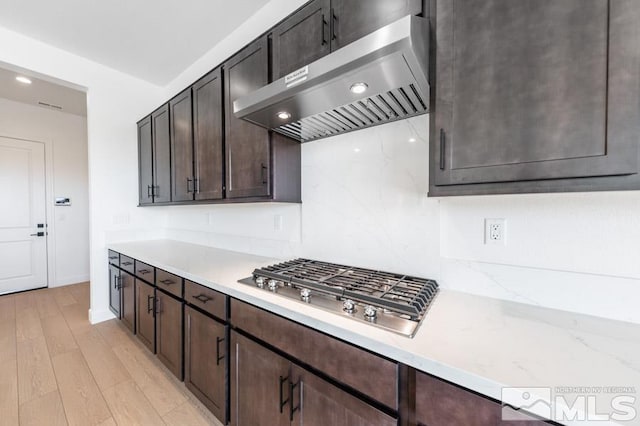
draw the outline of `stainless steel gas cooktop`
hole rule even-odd
[[[438,284],[433,280],[392,273],[353,267],[306,259],[297,259],[253,270],[253,276],[239,281],[241,283],[256,286],[291,299],[305,303],[410,337],[412,338],[438,292]]]

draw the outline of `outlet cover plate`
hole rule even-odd
[[[486,218],[485,222],[484,243],[488,245],[506,245],[506,220],[502,218]]]

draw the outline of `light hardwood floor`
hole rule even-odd
[[[0,297],[0,425],[35,425],[39,426],[76,425],[84,426],[97,425],[165,425],[195,426],[220,424],[169,371],[115,319],[92,326],[88,321],[89,297],[89,283],[83,283],[70,286],[33,291]]]

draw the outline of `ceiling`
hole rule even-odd
[[[31,74],[27,74],[10,70],[4,68],[0,68],[0,98],[4,98],[37,106],[54,110],[83,116],[87,115],[86,93],[82,91],[71,88],[41,79],[35,77]],[[26,76],[31,80],[32,84],[27,84],[21,83],[16,80],[16,76]]]
[[[269,0],[158,0],[152,1],[118,0],[101,1],[95,0],[0,0],[0,26],[33,38],[160,86],[164,86],[266,4]]]

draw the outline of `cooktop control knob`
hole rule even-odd
[[[302,288],[300,291],[300,296],[302,300],[308,303],[310,302],[311,291],[310,290],[306,288]]]
[[[343,310],[348,313],[352,313],[355,312],[355,303],[354,301],[350,299],[347,299],[343,301]]]
[[[275,280],[272,279],[268,281],[268,289],[273,292],[277,292],[278,286],[278,282]]]
[[[364,312],[364,316],[366,320],[370,321],[374,321],[376,319],[377,313],[377,309],[373,306],[369,305],[365,307]]]
[[[264,281],[265,281],[263,277],[256,277],[255,280],[255,282],[258,288],[264,288]]]

